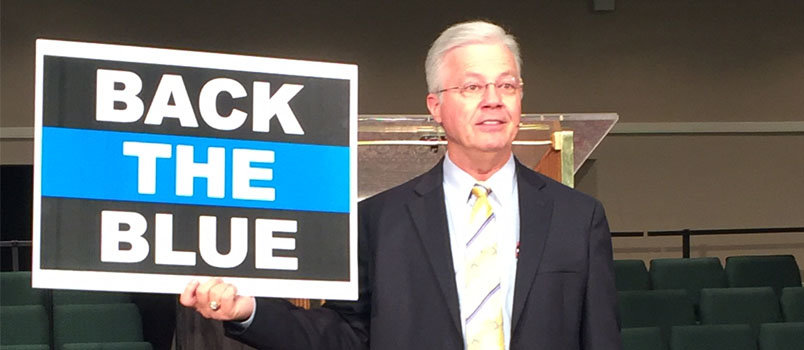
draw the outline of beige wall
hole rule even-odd
[[[491,4],[487,1],[438,2],[413,0],[400,3],[364,0],[335,2],[277,1],[228,1],[226,7],[215,1],[43,1],[3,0],[0,10],[2,126],[31,126],[34,40],[38,37],[179,48],[356,63],[360,66],[359,112],[363,114],[402,113],[425,114],[423,64],[428,45],[443,28],[456,21],[478,18],[495,20],[512,30],[520,40],[525,65],[526,97],[523,109],[528,112],[619,112],[623,122],[670,121],[803,121],[804,101],[800,96],[804,72],[804,2],[784,0],[755,1],[751,0],[716,1],[682,0],[618,1],[616,11],[597,13],[590,10],[591,1],[577,0],[522,1],[512,5]]]
[[[615,12],[595,13],[587,0],[524,1],[511,6],[485,1],[448,2],[418,1],[397,2],[367,1],[322,2],[246,1],[219,2],[211,1],[43,1],[3,0],[0,7],[0,127],[32,127],[34,42],[36,37],[117,43],[356,63],[360,66],[359,114],[424,114],[423,60],[429,43],[448,24],[471,18],[488,18],[504,24],[519,37],[525,62],[525,112],[618,112],[622,122],[685,122],[804,121],[804,1],[730,1],[670,0],[618,1]],[[577,186],[601,199],[605,203],[613,230],[642,230],[784,226],[804,226],[804,134],[800,131],[785,134],[615,135],[604,140]],[[801,236],[693,239],[694,254],[720,255],[735,252],[795,252],[804,266]],[[680,255],[672,239],[615,239],[617,257]],[[31,140],[1,139],[0,163],[31,163]]]
[[[649,231],[695,229],[780,227],[801,227],[804,219],[804,135],[741,135],[610,135],[593,154],[595,160],[576,177],[577,188],[603,200],[612,229],[620,231]],[[745,254],[794,254],[800,266],[804,268],[804,232],[783,234],[698,236],[691,239],[691,257],[716,256],[723,260],[727,256]],[[681,237],[645,237],[641,238],[613,238],[615,259],[648,259],[665,257],[681,257]]]

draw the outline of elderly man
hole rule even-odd
[[[195,308],[207,318],[225,320],[226,334],[258,348],[281,349],[588,349],[620,349],[610,236],[603,208],[597,201],[530,170],[513,158],[512,145],[520,123],[522,90],[520,49],[513,37],[494,24],[479,21],[456,24],[442,33],[432,46],[425,61],[428,87],[427,108],[447,134],[447,155],[430,171],[408,182],[359,203],[359,300],[355,302],[330,301],[321,309],[301,310],[284,301],[238,296],[235,287],[217,279],[189,284],[180,299],[183,305]]]

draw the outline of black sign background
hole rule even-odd
[[[103,201],[45,197],[42,203],[43,216],[42,225],[42,248],[41,267],[47,269],[86,270],[128,272],[139,272],[148,271],[153,273],[272,278],[287,278],[329,280],[349,280],[348,264],[348,236],[340,234],[349,227],[347,214],[311,212],[296,212],[256,209]],[[131,211],[145,216],[149,228],[143,236],[151,243],[148,257],[141,263],[113,263],[100,261],[100,213],[104,210]],[[224,254],[229,251],[230,217],[245,217],[249,219],[249,249],[245,261],[238,267],[225,269],[209,266],[203,261],[198,248],[198,215],[211,215],[217,217],[218,252]],[[275,256],[298,256],[299,267],[298,271],[266,270],[255,270],[254,222],[255,218],[296,220],[298,225],[297,232],[292,234],[274,233],[278,237],[290,237],[296,239],[296,251],[273,250]],[[173,215],[173,250],[196,251],[196,266],[182,266],[158,265],[154,263],[154,218],[156,213],[169,213]]]

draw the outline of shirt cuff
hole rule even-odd
[[[249,318],[244,321],[240,322],[233,321],[229,322],[228,321],[229,325],[234,331],[241,332],[245,331],[252,323],[255,318],[256,310],[256,299],[251,314]]]

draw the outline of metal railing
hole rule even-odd
[[[640,237],[677,236],[681,236],[682,240],[682,258],[690,258],[691,243],[690,240],[691,236],[716,235],[751,234],[786,233],[804,233],[804,227],[775,227],[773,228],[750,228],[728,229],[690,229],[659,231],[615,231],[611,232],[612,237]],[[19,271],[19,251],[20,247],[32,247],[31,240],[11,240],[9,241],[0,241],[0,248],[6,248],[10,247],[12,252],[12,267],[13,271]]]
[[[33,243],[29,240],[11,240],[9,241],[0,241],[0,248],[4,248],[9,247],[11,248],[12,256],[12,271],[19,271],[19,247],[31,247]]]
[[[651,237],[666,236],[681,236],[682,240],[682,258],[690,258],[691,243],[690,236],[716,235],[751,234],[786,233],[804,233],[804,227],[775,227],[773,228],[749,228],[727,229],[688,229],[660,231],[628,232],[612,232],[612,237],[642,237],[647,236]]]

